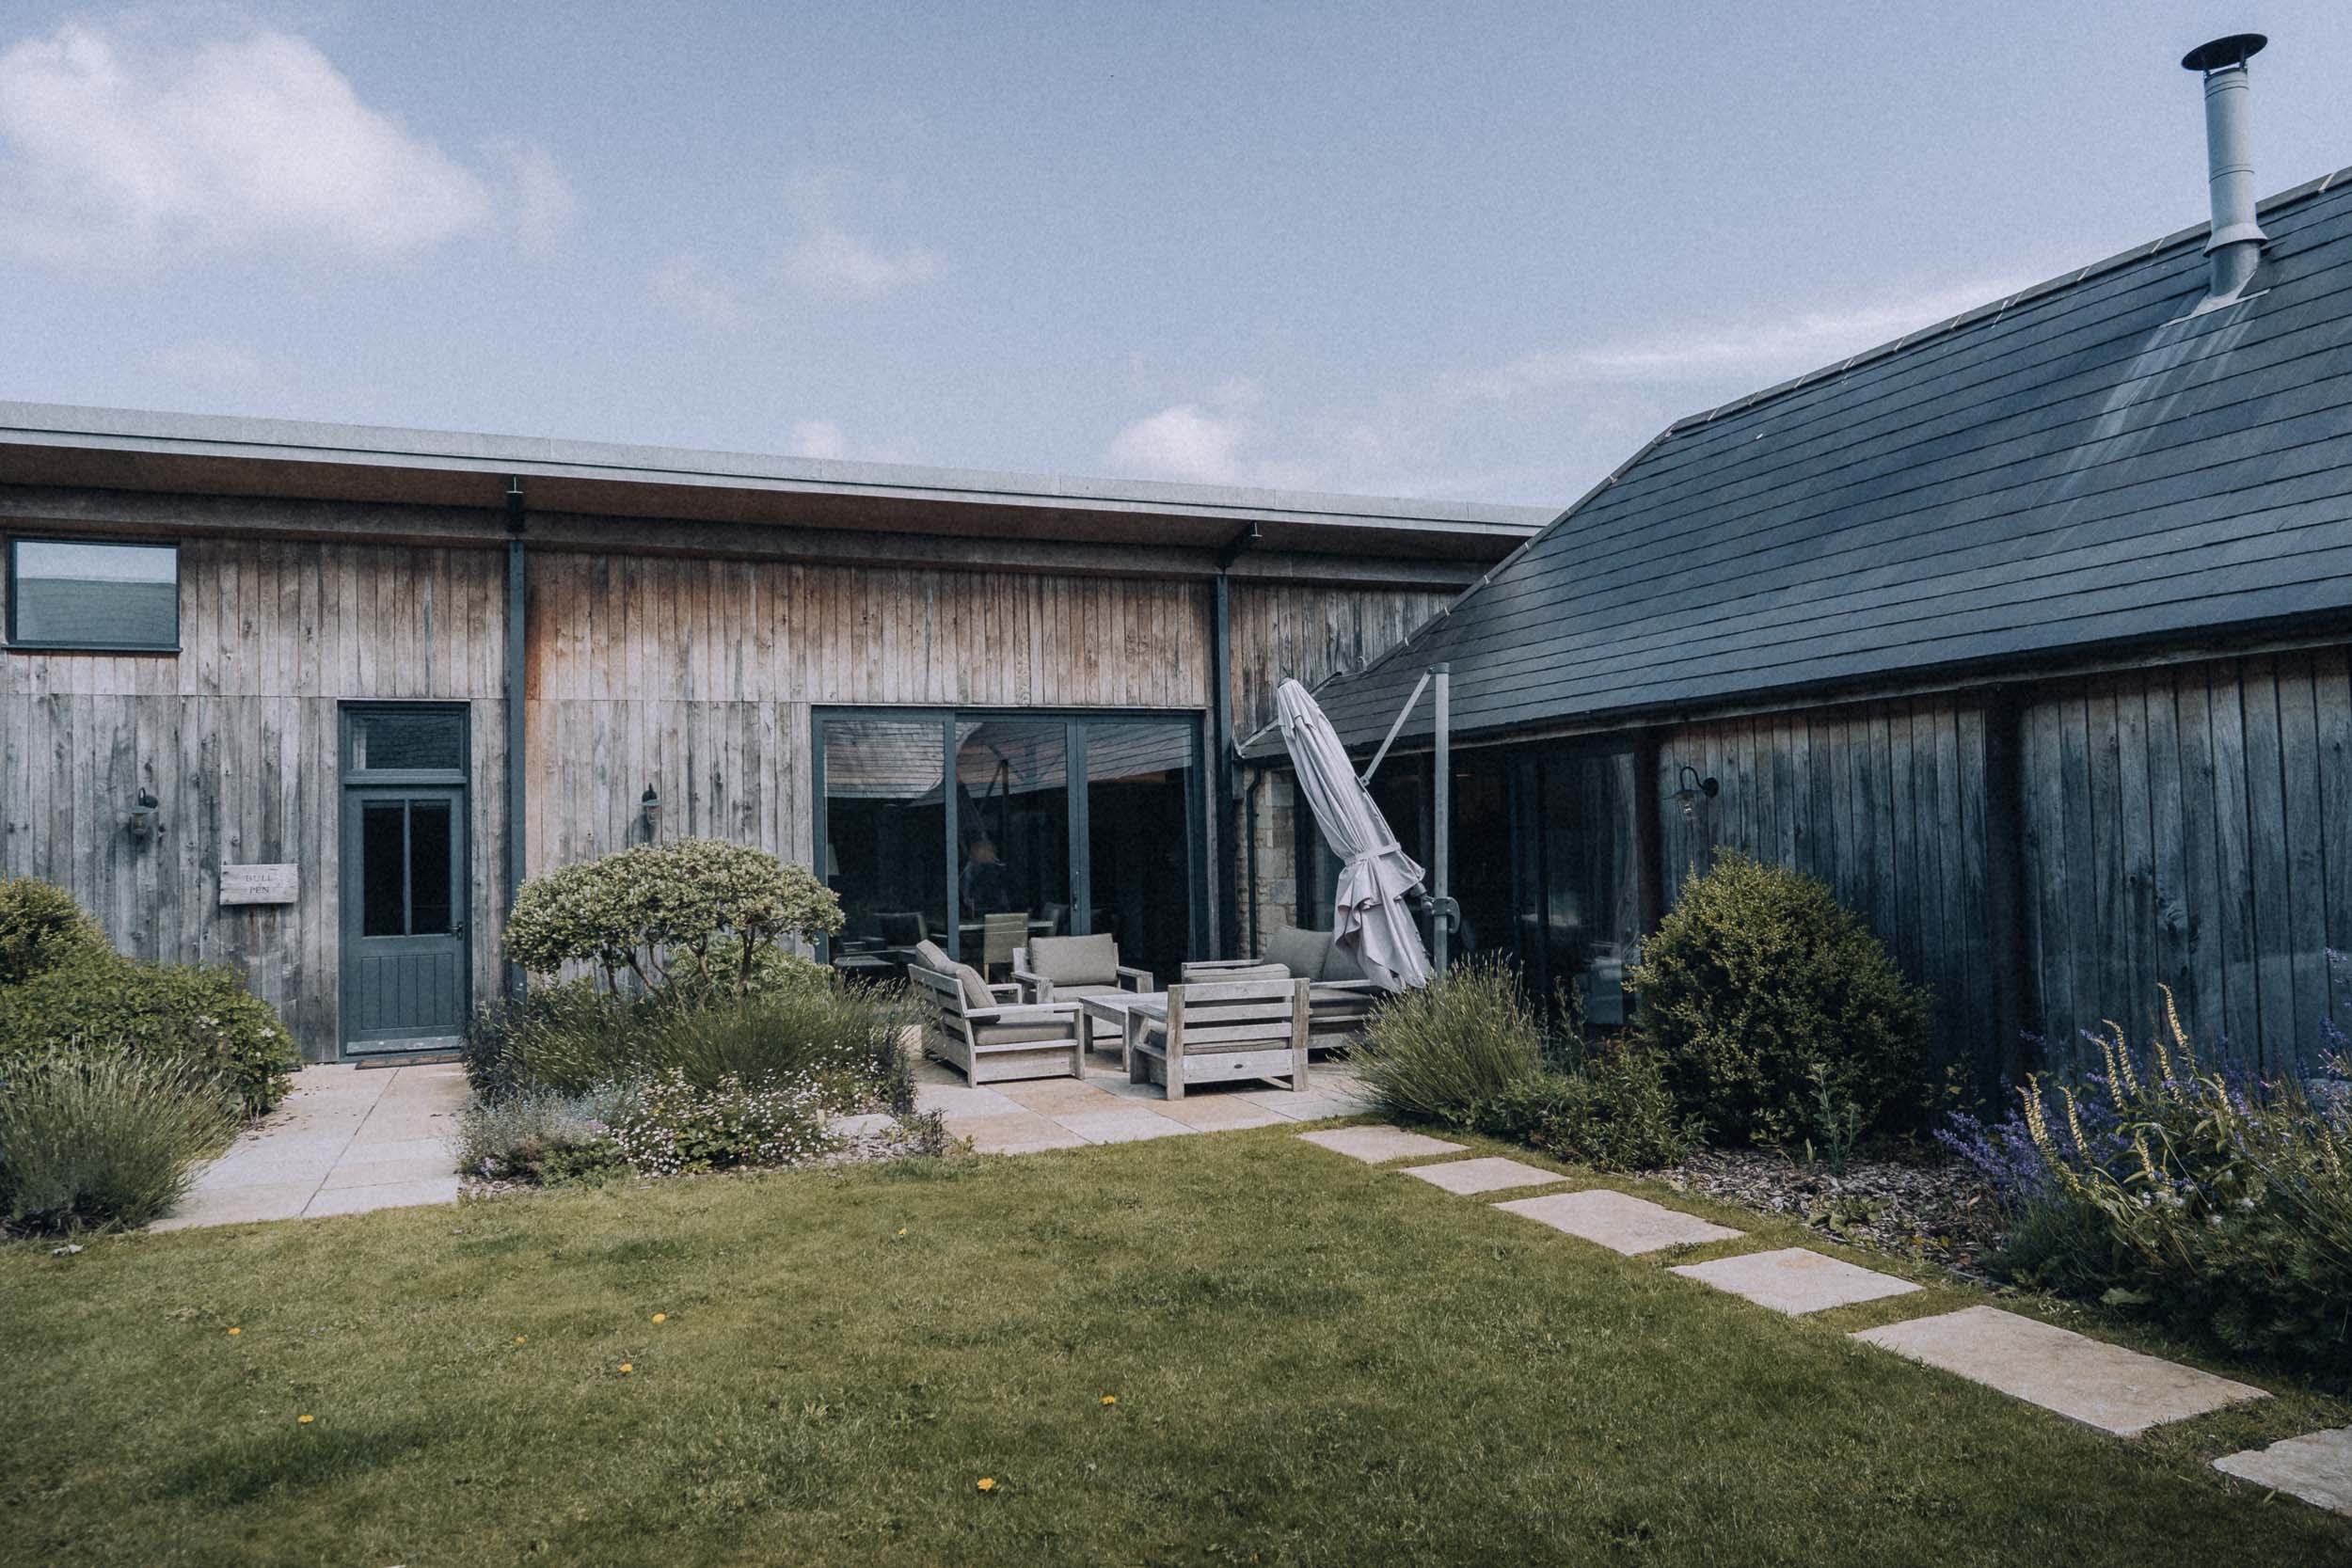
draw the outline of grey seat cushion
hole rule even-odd
[[[1072,1037],[1071,1029],[1065,1025],[1023,1023],[1019,1024],[985,1024],[974,1026],[974,1044],[984,1046],[1044,1042],[1068,1042]]]
[[[1333,940],[1321,973],[1310,977],[1327,981],[1359,981],[1368,978],[1354,947]]]
[[[957,976],[962,990],[964,1005],[967,1009],[988,1008],[999,1006],[999,1000],[991,992],[983,976],[969,964],[955,964],[952,973]]]
[[[1055,983],[1057,994],[1064,985],[1116,985],[1119,960],[1116,940],[1108,934],[1076,937],[1037,937],[1028,943],[1029,972]]]
[[[1279,963],[1296,978],[1320,978],[1332,943],[1332,933],[1283,926],[1274,931],[1267,941],[1263,958],[1270,963]]]
[[[927,939],[917,942],[912,950],[917,961],[925,967],[941,974],[953,974],[957,966],[955,961],[935,942]]]

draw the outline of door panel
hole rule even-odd
[[[469,1004],[465,896],[467,858],[463,787],[443,786],[347,786],[345,793],[343,837],[343,1041],[346,1053],[449,1047],[462,1037]]]

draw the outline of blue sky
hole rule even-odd
[[[951,465],[1565,504],[1667,421],[2205,216],[2201,97],[2176,57],[2214,34],[2256,28],[2274,40],[2254,66],[2257,166],[2268,192],[2352,162],[2352,17],[2341,4],[2074,4],[1881,5],[1120,5],[338,3],[73,7],[15,1],[0,9],[0,398],[303,418]]]

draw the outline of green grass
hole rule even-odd
[[[2347,1523],[2213,1474],[2215,1455],[2347,1418],[2342,1407],[2297,1393],[2125,1443],[1844,1338],[1842,1331],[1964,1300],[1949,1289],[1795,1322],[1406,1178],[1363,1167],[1271,1129],[1046,1155],[703,1180],[102,1242],[71,1259],[0,1248],[0,1302],[9,1331],[9,1416],[0,1426],[0,1562],[468,1564],[1402,1562],[2317,1564],[2347,1551]],[[1774,1245],[1800,1238],[1778,1224],[1688,1201]]]

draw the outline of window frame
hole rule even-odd
[[[183,651],[184,595],[180,540],[147,537],[96,537],[9,533],[0,552],[4,556],[7,596],[6,645],[8,650],[31,653],[71,653],[176,657]],[[18,547],[26,544],[51,544],[105,547],[163,548],[172,551],[172,630],[169,643],[128,643],[111,640],[26,640],[19,636],[18,623],[21,595]]]

